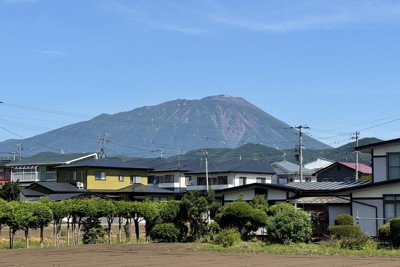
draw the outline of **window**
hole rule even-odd
[[[141,182],[141,176],[139,176],[131,175],[130,178],[130,183],[133,184],[140,184]]]
[[[311,182],[311,178],[309,177],[305,177],[305,182]]]
[[[74,171],[72,173],[72,180],[75,181],[77,180],[77,173],[78,172]]]
[[[165,175],[164,180],[165,183],[174,183],[174,175]]]
[[[198,177],[197,180],[197,185],[206,185],[206,178],[204,177]]]
[[[216,182],[220,185],[224,185],[228,184],[228,177],[226,176],[218,176],[217,179],[218,181]]]
[[[123,182],[124,180],[124,176],[120,175],[118,179],[119,182]]]
[[[96,171],[95,174],[95,179],[98,180],[106,180],[106,173],[104,172]]]
[[[239,186],[246,185],[246,179],[248,178],[244,177],[239,177]]]
[[[157,181],[155,176],[148,176],[148,184],[156,184],[156,180]]]
[[[384,216],[387,222],[392,218],[400,216],[400,195],[384,195]]]
[[[387,157],[388,167],[388,180],[397,179],[399,179],[400,177],[400,153],[388,153]]]
[[[266,182],[266,178],[262,177],[257,177],[256,180],[257,183],[260,183],[265,184]]]

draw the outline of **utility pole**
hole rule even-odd
[[[356,160],[355,161],[355,181],[358,181],[358,176],[359,162],[358,164],[359,158],[358,159],[359,152],[357,151],[355,151]],[[351,138],[356,140],[356,147],[358,147],[358,141],[359,139],[360,131],[356,131],[356,132],[352,134],[355,135]]]
[[[303,150],[302,152],[303,147],[302,142],[302,129],[309,129],[311,128],[306,125],[302,126],[302,125],[293,127],[291,127],[297,129],[299,132],[299,168],[300,182],[303,182]]]
[[[105,151],[104,147],[105,147],[106,142],[109,142],[104,138],[106,137],[103,137],[99,139],[99,147],[97,152],[99,160],[100,159],[102,159],[106,158]]]
[[[22,158],[22,154],[23,148],[22,143],[18,143],[17,145],[18,151],[18,157],[20,161]]]
[[[158,158],[163,158],[163,149],[159,149],[156,151],[160,152],[160,157]]]

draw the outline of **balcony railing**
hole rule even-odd
[[[14,182],[18,182],[16,181],[23,182],[32,182],[39,181],[39,179],[38,172],[23,172],[19,173],[12,173],[11,176],[11,180]]]

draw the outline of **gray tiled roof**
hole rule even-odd
[[[285,160],[284,161],[276,162],[272,163],[272,167],[276,167],[274,169],[278,174],[282,173],[288,173],[292,174],[299,173],[299,165],[293,163]],[[311,175],[313,172],[313,171],[306,168],[303,168],[303,174],[307,175]],[[283,170],[283,172],[279,172],[279,168]]]
[[[349,188],[356,187],[361,185],[368,184],[368,182],[292,182],[294,183],[289,183],[285,186],[290,187],[297,190],[312,191],[331,191]]]
[[[122,161],[121,159],[117,158],[107,158],[105,159],[95,159],[87,160],[76,162],[66,165],[59,166],[56,168],[67,168],[86,167],[107,168],[111,168],[130,169],[139,169],[150,170],[151,168],[143,165],[135,164],[132,162]]]
[[[271,174],[275,174],[275,172],[268,161],[262,160],[236,160],[222,161],[218,161],[208,160],[208,172],[211,173],[256,173]],[[205,172],[205,164],[204,161],[202,165],[197,165],[197,168],[186,172],[189,174],[196,174]]]
[[[13,161],[7,164],[9,166],[30,165],[52,165],[63,164],[72,160],[73,160],[94,154],[92,153],[82,153],[64,154],[60,154],[48,152],[43,152],[45,153],[40,153],[32,156],[30,157],[23,158],[19,160]]]
[[[291,203],[302,204],[346,204],[350,203],[350,199],[348,198],[341,198],[333,196],[318,196],[314,197],[303,197],[291,200],[290,201]]]
[[[36,182],[27,187],[29,188],[33,188],[36,186],[41,186],[49,190],[50,191],[55,193],[60,192],[77,192],[75,193],[88,192],[84,189],[80,189],[73,185],[68,183],[48,182]]]
[[[171,190],[168,190],[156,187],[149,185],[137,184],[133,184],[118,190],[118,192],[123,193],[136,193],[155,194],[175,194],[177,193]]]

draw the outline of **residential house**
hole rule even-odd
[[[10,163],[10,160],[1,160],[0,163],[0,186],[1,186],[10,181],[11,181],[11,168],[6,164]]]
[[[186,174],[186,172],[190,172],[191,170],[198,169],[201,164],[201,159],[195,159],[185,160],[175,159],[155,158],[157,159],[152,158],[150,159],[135,159],[129,162],[136,164],[139,162],[141,164],[152,168],[148,175],[148,184],[158,188],[166,189],[171,190],[177,192],[185,192],[186,188],[189,183],[189,178]]]
[[[8,166],[11,170],[11,181],[15,182],[19,182],[21,186],[26,186],[33,182],[44,181],[57,181],[57,172],[55,167],[61,165],[69,164],[92,158],[97,158],[97,153],[83,153],[65,154],[49,153],[45,152],[30,157],[24,158],[9,162],[6,166]]]
[[[38,201],[41,197],[45,197],[52,201],[59,201],[74,198],[90,197],[94,196],[94,194],[82,188],[78,188],[74,185],[68,183],[46,182],[34,182],[28,186],[21,189],[20,196],[20,201]]]
[[[317,181],[320,182],[354,182],[356,175],[356,163],[350,162],[336,162],[332,164],[315,172],[314,175],[317,176]],[[359,176],[370,175],[372,174],[372,168],[366,164],[358,163],[358,170]]]
[[[356,147],[356,151],[371,154],[372,168],[372,183],[367,184],[356,187],[349,191],[341,190],[341,193],[348,193],[351,197],[351,213],[364,232],[373,236],[377,235],[378,227],[387,222],[394,217],[400,217],[400,138]]]
[[[71,183],[83,188],[90,190],[118,190],[126,187],[132,184],[142,184],[146,185],[148,174],[151,169],[148,166],[136,165],[131,162],[126,162],[116,158],[108,158],[106,159],[93,159],[66,164],[56,167],[57,171],[57,182],[62,183]]]
[[[319,158],[314,161],[310,162],[306,164],[304,164],[304,167],[307,169],[314,171],[314,172],[326,167],[334,163],[334,161],[327,159]]]
[[[264,160],[234,160],[224,161],[204,160],[201,165],[197,165],[197,168],[186,172],[185,174],[188,180],[187,190],[217,190],[240,186],[254,183],[267,184],[271,184],[275,173],[269,162]]]
[[[293,163],[285,160],[279,162],[275,162],[271,164],[272,167],[276,173],[276,178],[274,183],[283,184],[285,184],[293,182],[315,182],[317,177],[313,176],[313,171],[309,169],[305,168],[302,169],[303,175],[303,181],[300,181],[300,169],[299,165]]]
[[[220,190],[216,191],[216,196],[221,199],[223,204],[227,204],[238,199],[240,195],[247,201],[251,201],[255,195],[263,195],[270,205],[282,203],[286,202],[291,203],[309,213],[312,218],[314,233],[319,234],[326,232],[328,226],[332,225],[336,216],[343,213],[351,213],[350,196],[346,193],[334,193],[338,190],[352,188],[366,183],[323,182],[316,183],[293,182],[286,184],[252,184]]]

